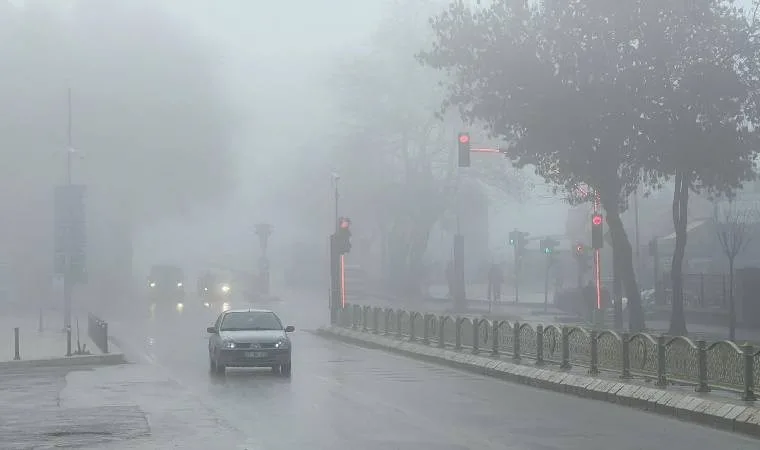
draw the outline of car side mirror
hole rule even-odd
[[[295,327],[291,325],[290,325],[286,327],[284,331],[287,333],[291,333],[295,331]]]
[[[215,327],[208,327],[207,329],[207,333],[212,334],[217,334],[217,331]]]

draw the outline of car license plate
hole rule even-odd
[[[263,358],[267,357],[267,353],[265,352],[246,352],[246,357],[251,358]]]

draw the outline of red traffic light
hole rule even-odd
[[[463,144],[465,144],[469,143],[470,140],[469,135],[465,134],[460,134],[459,137],[459,142]]]
[[[592,218],[592,223],[594,226],[598,226],[602,224],[603,218],[602,220],[602,215],[598,214],[595,214]]]

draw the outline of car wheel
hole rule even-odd
[[[293,364],[289,363],[280,366],[280,374],[286,377],[290,377],[292,372],[292,365]]]

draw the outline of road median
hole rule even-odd
[[[585,398],[600,400],[645,410],[725,430],[737,432],[760,438],[760,409],[751,402],[737,402],[714,395],[652,387],[626,380],[622,381],[606,374],[592,376],[564,370],[547,368],[473,353],[469,351],[435,347],[400,338],[396,338],[335,326],[318,329],[316,333],[324,337],[336,339],[362,346],[389,351],[422,360],[446,365],[484,375]]]
[[[80,331],[79,320],[70,334],[65,331],[42,327],[42,321],[27,317],[4,317],[0,323],[0,327],[4,332],[0,338],[0,344],[4,344],[9,352],[0,356],[0,369],[39,367],[99,366],[125,364],[126,360],[121,350],[117,347],[108,348],[104,343],[108,340],[107,331],[95,334],[90,327],[84,332]]]
[[[123,353],[117,353],[100,354],[82,355],[77,355],[27,360],[9,361],[0,362],[0,369],[8,369],[30,367],[57,367],[80,366],[101,366],[125,364],[127,361]]]

